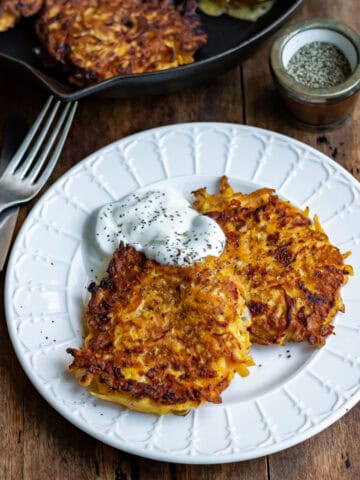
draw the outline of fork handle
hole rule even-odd
[[[13,201],[9,202],[8,199],[6,202],[2,201],[1,200],[1,191],[0,193],[0,217],[1,219],[2,215],[5,215],[6,211],[11,208],[21,204],[22,203],[24,203],[21,201]]]
[[[3,213],[0,217],[0,272],[2,271],[7,257],[13,235],[15,229],[17,217],[18,217],[19,208],[12,208]]]

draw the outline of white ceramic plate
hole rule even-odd
[[[221,463],[250,459],[282,450],[306,439],[327,427],[348,411],[359,399],[360,278],[358,274],[360,261],[360,187],[358,182],[336,163],[317,151],[288,137],[251,127],[216,123],[194,123],[161,128],[137,134],[119,141],[93,154],[73,168],[50,188],[29,215],[16,241],[9,263],[6,281],[6,314],[11,339],[22,366],[37,389],[56,410],[78,427],[107,444],[135,454],[160,460],[185,463]],[[103,204],[149,184],[170,184],[186,192],[205,185],[213,192],[222,174],[227,174],[237,190],[249,191],[259,186],[275,187],[279,194],[301,207],[310,206],[311,213],[317,213],[331,240],[344,251],[352,250],[350,261],[356,272],[342,292],[347,312],[336,317],[336,332],[322,349],[312,349],[304,344],[281,347],[252,347],[252,353],[257,364],[246,379],[236,378],[223,395],[223,405],[206,405],[184,417],[171,416],[160,417],[132,412],[91,397],[66,370],[72,359],[65,351],[68,346],[81,346],[84,329],[81,318],[84,304],[88,297],[86,287],[90,281],[83,264],[81,250],[87,220],[92,211]]]

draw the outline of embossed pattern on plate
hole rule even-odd
[[[28,217],[14,245],[7,272],[5,294],[6,315],[10,335],[19,360],[35,387],[54,408],[75,425],[105,443],[138,455],[165,461],[208,464],[245,460],[273,453],[301,442],[327,427],[347,412],[360,398],[360,360],[358,347],[360,336],[360,193],[359,183],[339,165],[314,149],[285,136],[252,127],[217,123],[194,123],[159,128],[127,137],[91,155],[58,180],[39,201]],[[222,405],[206,405],[184,417],[169,416],[159,417],[129,411],[96,399],[78,385],[66,369],[71,359],[65,352],[67,346],[81,346],[83,333],[82,310],[87,298],[86,286],[89,282],[81,256],[83,230],[89,214],[101,205],[150,184],[170,184],[186,192],[205,185],[214,192],[219,178],[225,172],[236,189],[249,191],[259,186],[275,187],[280,195],[302,207],[309,206],[312,214],[317,213],[332,241],[344,251],[351,250],[350,263],[355,267],[355,274],[343,290],[346,312],[336,316],[336,335],[329,338],[324,348],[315,351],[306,345],[288,345],[284,347],[253,347],[252,353],[257,364],[246,379],[236,378],[224,395]]]

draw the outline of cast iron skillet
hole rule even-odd
[[[45,70],[38,55],[39,43],[35,34],[32,19],[20,22],[16,27],[4,33],[0,33],[0,59],[1,71],[9,75],[20,75],[24,81],[33,80],[64,100],[74,100],[94,94],[109,97],[127,98],[152,94],[161,94],[177,90],[203,82],[232,67],[249,56],[263,39],[283,24],[287,18],[291,16],[304,0],[277,0],[270,12],[254,23],[242,21],[225,16],[217,17],[211,17],[201,14],[204,28],[208,35],[208,44],[199,51],[194,64],[175,68],[165,71],[116,77],[85,88],[75,87],[68,83],[65,77],[57,72]]]

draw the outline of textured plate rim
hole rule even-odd
[[[282,441],[274,445],[263,447],[258,451],[254,449],[245,453],[225,454],[221,457],[200,455],[192,457],[179,453],[176,458],[165,453],[156,452],[122,444],[117,440],[107,437],[106,434],[94,432],[71,415],[44,390],[29,364],[25,361],[18,342],[17,335],[11,322],[10,306],[9,278],[22,231],[26,229],[31,220],[33,210],[60,181],[69,176],[79,165],[89,161],[93,157],[104,154],[107,150],[122,142],[127,142],[141,136],[178,127],[204,128],[208,127],[219,128],[234,128],[239,130],[257,132],[273,136],[285,142],[302,147],[322,158],[325,162],[335,165],[338,170],[347,177],[351,183],[359,187],[359,183],[346,169],[329,157],[312,147],[291,137],[273,131],[252,126],[221,122],[189,122],[191,123],[172,124],[143,131],[122,138],[105,146],[89,155],[74,166],[52,184],[47,191],[43,194],[27,217],[19,232],[11,252],[6,273],[4,295],[5,305],[5,316],[10,339],[20,364],[33,385],[43,398],[63,417],[81,430],[100,441],[117,449],[146,458],[174,463],[211,465],[209,464],[220,464],[250,460],[279,452],[296,445],[316,435],[334,423],[348,412],[360,399],[360,388],[355,392],[336,412],[305,431]]]

